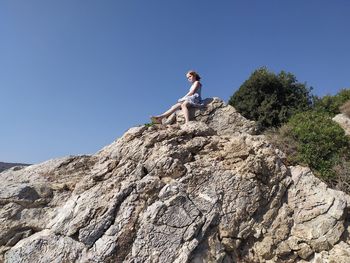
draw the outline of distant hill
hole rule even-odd
[[[0,162],[0,172],[1,172],[15,166],[29,166],[30,164],[14,163],[10,163]]]

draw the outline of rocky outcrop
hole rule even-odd
[[[0,189],[0,261],[7,262],[222,262],[331,262],[336,258],[338,262],[349,262],[349,217],[350,197],[341,192],[330,189],[313,175],[307,168],[285,166],[283,153],[276,149],[261,135],[255,135],[255,125],[218,99],[213,99],[202,109],[196,109],[193,113],[194,121],[187,124],[157,125],[131,128],[122,137],[92,156],[75,156],[53,160],[19,170],[10,170],[0,173],[1,184]],[[176,120],[181,123],[181,116]]]
[[[208,98],[203,101],[203,108],[194,108],[189,111],[190,119],[198,121],[203,122],[216,131],[218,135],[233,134],[236,132],[252,134],[256,134],[258,129],[255,123],[246,119],[236,111],[233,107],[225,106],[225,103],[221,99],[217,98]],[[165,119],[164,124],[175,124],[173,123],[183,124],[185,121],[184,117],[181,111],[177,111],[166,120]]]
[[[279,209],[278,215],[269,228],[261,241],[255,243],[256,250],[260,260],[272,258],[272,262],[277,262],[277,259],[284,259],[292,262],[302,260],[314,259],[310,262],[349,262],[349,254],[350,248],[348,235],[349,231],[349,219],[348,210],[350,206],[350,197],[342,192],[329,189],[326,184],[315,178],[309,169],[304,167],[290,167],[291,177],[293,182],[288,189],[286,193],[286,200]],[[333,258],[339,258],[335,261],[328,260],[333,257]]]
[[[346,135],[350,135],[350,118],[344,114],[339,114],[337,115],[332,119],[336,122],[344,129]]]

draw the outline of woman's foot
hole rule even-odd
[[[162,118],[160,117],[155,116],[151,116],[151,119],[152,123],[159,124],[163,123],[162,122]]]

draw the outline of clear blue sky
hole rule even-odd
[[[349,88],[350,64],[350,0],[289,0],[284,1],[270,0],[225,0],[221,1],[203,0],[112,0],[1,0],[0,5],[0,111],[1,115],[0,134],[0,161],[35,163],[67,155],[92,154],[122,135],[128,128],[149,122],[149,115],[159,114],[187,92],[189,86],[185,78],[186,70],[195,69],[202,75],[203,97],[219,96],[226,101],[250,75],[257,67],[266,66],[275,73],[284,70],[294,73],[298,80],[314,87],[313,93],[320,96],[337,93],[341,88]]]

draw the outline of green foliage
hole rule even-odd
[[[151,127],[156,124],[152,122],[150,123],[146,123],[143,125],[147,127]]]
[[[243,116],[249,119],[255,120],[261,129],[263,130],[269,127],[278,127],[283,123],[287,122],[290,117],[297,112],[309,109],[311,104],[310,89],[307,88],[305,84],[298,83],[296,78],[293,74],[282,71],[277,75],[269,71],[266,67],[262,67],[252,73],[249,79],[244,82],[236,93],[234,93],[229,100],[229,104],[236,108]]]
[[[320,175],[327,184],[331,187],[345,192],[350,194],[350,137],[345,135],[344,130],[336,123],[330,119],[338,112],[339,106],[343,101],[347,100],[340,108],[343,113],[350,112],[350,100],[347,99],[349,95],[349,90],[342,90],[334,96],[326,96],[321,99],[317,99],[312,110],[292,116],[288,122],[277,129],[268,129],[265,134],[273,145],[283,151],[286,155],[286,160],[288,165],[304,164],[310,167],[316,175]]]
[[[321,111],[326,112],[333,115],[340,113],[340,106],[342,106],[346,101],[350,100],[350,89],[342,89],[340,92],[333,96],[329,95],[327,95],[321,98],[317,97],[315,97],[315,99],[314,106],[317,111]]]
[[[349,156],[350,152],[350,140],[345,134],[343,129],[338,124],[331,120],[330,115],[324,112],[316,111],[307,111],[309,112],[299,113],[293,116],[287,124],[290,128],[290,134],[297,142],[297,149],[296,160],[300,163],[305,164],[319,173],[322,177],[327,178],[333,177],[335,174],[332,169],[339,161],[344,156]]]

